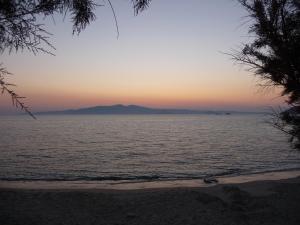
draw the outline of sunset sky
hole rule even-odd
[[[42,20],[49,32],[53,34],[49,41],[56,47],[53,56],[41,53],[36,56],[26,51],[8,54],[7,52],[3,54],[0,61],[15,76],[8,78],[10,82],[17,84],[16,92],[27,97],[26,102],[33,111],[52,110],[100,105],[125,104],[135,104],[152,107],[185,108],[197,109],[259,111],[271,106],[278,106],[283,100],[278,97],[278,91],[265,91],[258,87],[257,79],[243,68],[234,64],[227,55],[221,53],[236,49],[242,44],[250,41],[247,31],[250,24],[246,22],[246,13],[235,0],[153,0],[149,9],[134,17],[131,1],[127,0],[112,0],[117,15],[120,34],[118,39],[111,9],[107,3],[96,11],[97,20],[90,25],[78,36],[72,36],[72,24],[58,15],[54,16],[55,24],[52,18]],[[0,112],[5,113],[14,111],[8,94],[0,96]]]

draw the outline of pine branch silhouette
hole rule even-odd
[[[7,83],[5,80],[5,76],[9,75],[13,75],[12,74],[2,67],[0,67],[0,84],[1,94],[5,94],[3,93],[6,92],[11,96],[13,106],[20,108],[24,111],[34,119],[36,119],[36,118],[27,105],[22,101],[20,101],[26,97],[20,96],[11,89],[10,87],[16,86],[15,84]]]

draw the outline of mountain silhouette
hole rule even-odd
[[[196,114],[211,113],[215,113],[212,111],[203,111],[184,109],[169,109],[151,108],[135,105],[128,105],[116,104],[118,105],[104,106],[98,106],[85,108],[73,109],[58,111],[39,112],[35,114],[89,114]]]
[[[83,108],[76,109],[72,109],[57,111],[38,112],[34,114],[41,115],[81,115],[88,114],[86,115],[111,114],[115,114],[120,115],[125,114],[139,114],[143,115],[150,114],[213,114],[217,115],[246,114],[264,114],[268,112],[257,112],[235,111],[228,110],[224,111],[202,110],[183,109],[161,108],[152,108],[136,105],[129,105],[115,104],[117,105],[105,106],[98,106]]]

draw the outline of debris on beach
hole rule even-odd
[[[206,177],[204,178],[203,179],[204,183],[209,184],[218,183],[218,180],[214,177]]]

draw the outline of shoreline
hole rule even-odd
[[[300,176],[296,176],[300,171],[295,171],[288,175],[284,172],[270,173],[258,176],[251,176],[240,178],[229,178],[231,183],[226,183],[222,179],[218,185],[201,186],[200,184],[188,186],[181,183],[177,186],[147,186],[147,188],[133,189],[100,188],[93,185],[83,188],[68,186],[62,187],[38,186],[18,187],[0,188],[0,221],[6,225],[36,225],[40,224],[47,225],[90,225],[94,224],[101,225],[196,225],[210,225],[214,224],[223,225],[262,225],[280,225],[285,224],[298,225],[300,220]]]
[[[186,188],[193,188],[210,187],[219,185],[224,184],[241,184],[250,182],[265,181],[277,181],[300,177],[300,171],[299,167],[294,169],[289,169],[265,172],[260,172],[249,174],[235,175],[215,176],[219,183],[206,184],[202,179],[186,179],[164,180],[135,181],[130,180],[116,181],[6,181],[4,180],[0,181],[0,189],[24,189],[45,190],[49,189],[53,190],[57,189],[66,190],[93,190],[91,189],[100,190],[131,190],[154,189],[159,189]]]

